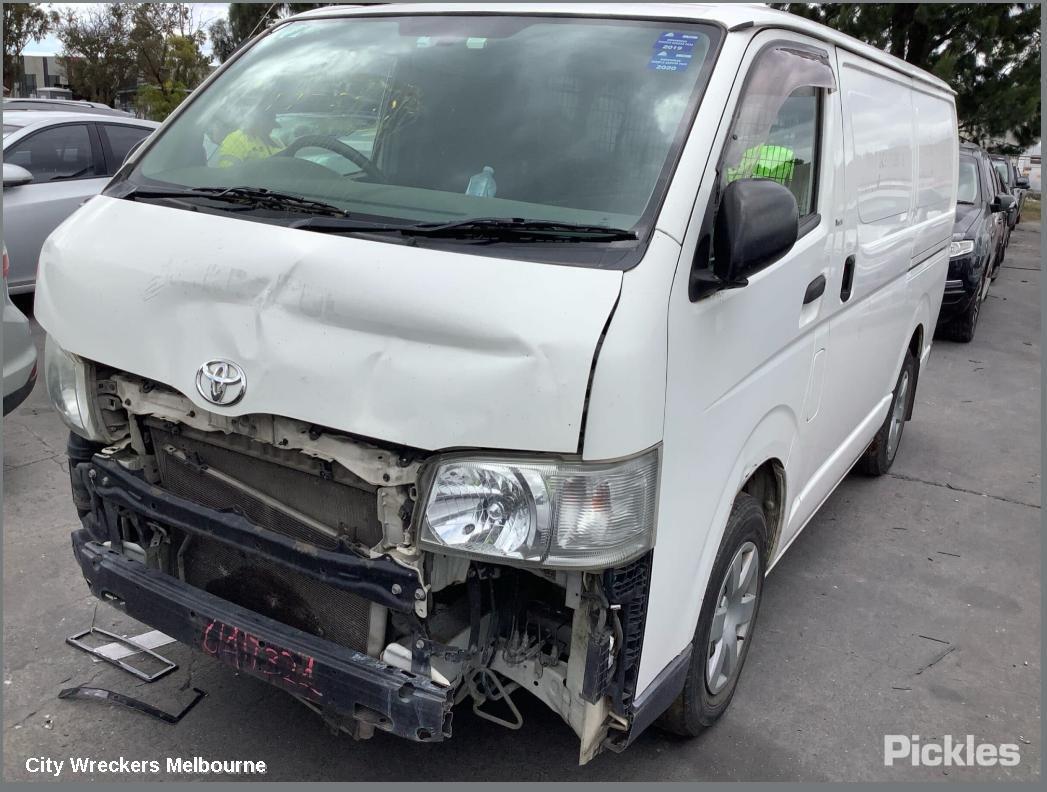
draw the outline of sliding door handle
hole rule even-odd
[[[855,265],[855,256],[851,255],[846,258],[844,268],[840,296],[842,302],[847,302],[851,296],[853,284]]]

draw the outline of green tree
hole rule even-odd
[[[190,4],[180,3],[144,3],[135,5],[129,41],[136,56],[136,63],[143,82],[138,91],[138,109],[148,117],[157,120],[162,120],[209,74],[210,66],[201,49],[206,38],[204,32],[195,25]]]
[[[134,3],[114,3],[96,5],[66,12],[57,25],[57,35],[62,45],[62,59],[66,68],[71,86],[75,93],[90,100],[114,104],[120,90],[136,84],[136,55],[130,43]]]
[[[19,3],[8,3],[3,4],[3,68],[4,86],[11,90],[21,75],[20,55],[29,42],[38,40],[51,32],[58,22],[58,14],[44,9],[39,4]]]
[[[212,52],[219,62],[224,62],[235,52],[237,46],[227,20],[219,18],[212,22],[208,29],[208,37],[211,43]]]
[[[874,4],[850,3],[819,4],[799,3],[771,3],[775,7],[814,20],[873,45],[930,72],[949,83],[957,93],[957,114],[962,137],[981,143],[1011,134],[1021,148],[1039,139],[1041,111],[1040,92],[1040,8],[1038,3]]]
[[[268,3],[234,2],[229,4],[228,18],[229,22],[228,26],[234,50],[261,31],[272,22],[288,15],[300,13],[311,9],[334,4],[335,3]]]

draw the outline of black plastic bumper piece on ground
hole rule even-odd
[[[451,706],[450,690],[434,684],[431,680],[384,664],[377,660],[254,613],[115,552],[92,540],[84,529],[72,534],[73,552],[93,593],[125,611],[128,615],[231,666],[238,671],[263,679],[313,704],[330,723],[349,726],[354,718],[409,740],[435,742],[450,736]]]

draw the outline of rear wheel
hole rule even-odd
[[[887,473],[895,460],[912,401],[915,395],[916,375],[916,361],[911,351],[907,351],[902,366],[887,417],[868,448],[860,459],[857,466],[866,475],[879,476]]]
[[[760,503],[755,497],[743,492],[735,500],[706,591],[692,646],[691,659],[684,689],[658,722],[663,729],[684,736],[695,736],[712,724],[726,711],[734,694],[741,670],[750,648],[761,596],[768,550],[766,521]]]

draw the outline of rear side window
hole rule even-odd
[[[917,207],[922,213],[936,214],[949,211],[952,203],[953,165],[955,161],[955,136],[953,118],[953,106],[945,99],[918,91],[913,91],[913,103],[916,119],[917,156],[918,160]]]
[[[137,143],[149,135],[153,130],[129,125],[107,124],[98,124],[104,138],[108,143],[110,155],[107,159],[107,175],[113,175],[119,169],[131,148]]]
[[[858,212],[861,222],[868,224],[891,218],[896,219],[909,213],[913,193],[914,135],[912,107],[912,92],[909,87],[893,80],[848,66],[843,68],[842,79],[844,109],[852,140],[855,167],[848,169],[848,180],[854,179],[858,200]],[[948,162],[948,173],[952,174],[952,163]]]
[[[734,180],[745,178],[771,179],[788,187],[796,199],[800,218],[815,213],[819,154],[821,109],[825,91],[835,89],[835,79],[825,54],[785,43],[770,47],[759,54],[750,71],[732,123],[731,132],[720,167],[720,190]]]
[[[94,160],[89,132],[86,124],[69,124],[50,128],[35,133],[13,145],[4,155],[4,160],[27,169],[37,182],[94,176]]]

